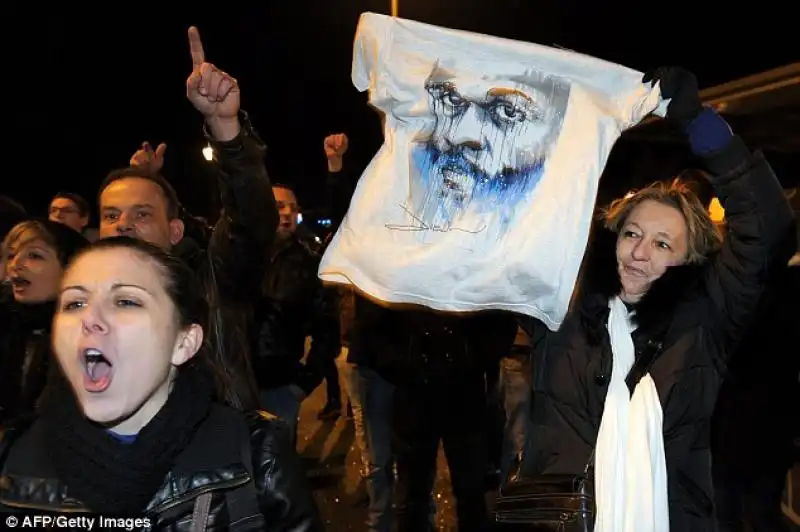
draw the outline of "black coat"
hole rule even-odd
[[[260,287],[260,294],[253,304],[250,329],[250,339],[254,372],[260,389],[272,389],[292,384],[298,386],[309,396],[324,378],[324,361],[336,359],[340,350],[339,321],[336,293],[331,289],[325,289],[317,274],[321,257],[296,238],[292,238],[273,247],[270,263]],[[305,353],[305,342],[308,335],[313,339],[305,365],[301,362]]]
[[[254,530],[245,527],[264,519],[258,530],[290,532],[318,531],[323,529],[299,459],[291,445],[285,424],[258,414],[242,414],[222,406],[215,406],[187,446],[178,456],[173,467],[141,516],[130,516],[150,519],[151,526],[145,530],[183,532],[191,529],[195,500],[204,493],[211,492],[209,513],[204,530]],[[64,485],[57,476],[46,444],[44,424],[38,419],[24,423],[21,418],[18,425],[9,427],[0,439],[0,512],[16,511],[79,516],[88,511],[79,500],[70,499]],[[238,514],[231,509],[231,492],[249,483],[252,487],[252,501],[245,494],[238,499],[245,511]],[[232,524],[232,514],[236,514],[237,522]]]
[[[650,348],[657,352],[649,372],[655,382],[663,410],[663,430],[667,468],[671,530],[682,532],[714,530],[709,427],[710,421],[729,356],[754,316],[768,270],[775,264],[785,264],[794,251],[794,218],[777,180],[762,155],[751,155],[740,139],[734,138],[726,149],[705,161],[716,193],[726,211],[728,231],[723,248],[703,265],[671,267],[635,307],[638,328],[633,335],[637,357]],[[523,476],[556,473],[576,473],[582,471],[596,442],[611,373],[612,353],[606,326],[609,312],[608,300],[620,292],[615,255],[616,236],[600,230],[584,262],[584,272],[574,306],[561,328],[554,334],[533,323],[535,377],[530,445],[522,468]]]

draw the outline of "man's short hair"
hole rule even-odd
[[[90,209],[88,202],[81,196],[75,193],[61,191],[52,197],[51,204],[53,200],[61,198],[66,199],[74,203],[78,210],[79,215],[83,217],[89,215]]]
[[[300,203],[297,192],[293,186],[285,183],[278,182],[272,184],[272,188],[281,188],[290,191],[294,197],[299,206]]]
[[[272,183],[272,188],[282,188],[288,190],[292,192],[296,195],[296,192],[293,186],[290,185],[282,182],[276,182]]]
[[[177,193],[170,183],[159,173],[151,173],[139,167],[128,167],[115,170],[109,173],[106,178],[102,181],[98,193],[98,204],[100,204],[100,198],[104,190],[115,181],[127,178],[137,178],[151,181],[160,187],[167,203],[167,213],[168,219],[173,220],[181,217],[182,207],[178,199]]]

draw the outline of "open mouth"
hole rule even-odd
[[[84,387],[88,391],[94,393],[99,393],[105,391],[110,386],[113,375],[113,366],[103,354],[101,351],[93,348],[88,348],[83,351]]]
[[[24,288],[30,286],[31,282],[26,279],[19,277],[14,277],[9,280],[14,288]]]

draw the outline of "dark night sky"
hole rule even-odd
[[[7,130],[0,190],[42,213],[50,196],[61,189],[77,191],[93,201],[98,183],[111,168],[124,166],[141,141],[168,142],[166,173],[190,208],[201,213],[207,208],[209,177],[202,156],[201,119],[185,99],[184,81],[191,68],[185,29],[192,23],[200,28],[208,59],[240,80],[244,104],[269,148],[267,164],[274,179],[295,184],[306,207],[324,202],[321,184],[325,164],[321,146],[324,135],[344,130],[351,138],[351,164],[364,167],[381,143],[377,118],[350,82],[352,42],[359,13],[366,11],[388,12],[390,0],[263,0],[259,2],[214,2],[204,9],[199,5],[120,3],[91,9],[72,5],[47,9],[37,3],[4,11],[4,115],[12,120]],[[798,60],[800,54],[788,2],[763,1],[728,12],[723,7],[696,12],[698,1],[673,4],[652,2],[567,0],[400,0],[401,16],[430,23],[544,44],[556,44],[642,70],[663,64],[679,64],[696,72],[703,88]]]

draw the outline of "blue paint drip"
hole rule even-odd
[[[545,158],[541,157],[535,162],[513,170],[508,170],[491,175],[482,171],[466,159],[461,153],[455,152],[443,153],[431,143],[425,143],[412,150],[412,162],[424,186],[428,191],[422,205],[418,206],[418,216],[428,224],[432,212],[443,215],[447,222],[452,223],[468,208],[473,208],[478,214],[493,213],[498,213],[504,230],[514,220],[517,206],[526,199],[539,182],[544,172]],[[471,191],[466,191],[467,200],[463,202],[445,200],[441,190],[444,185],[441,172],[446,169],[451,170],[454,174],[470,176],[474,183]]]

